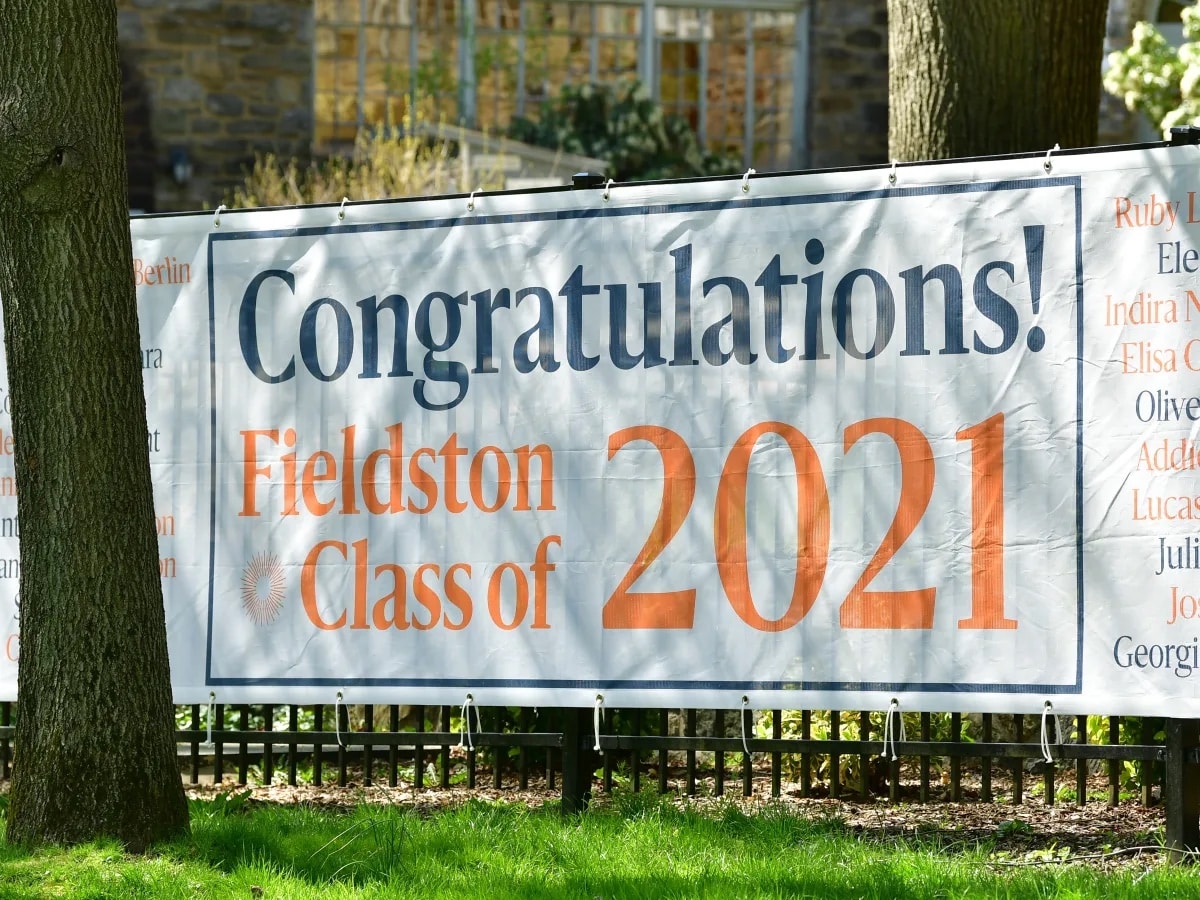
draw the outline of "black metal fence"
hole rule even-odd
[[[582,811],[596,788],[610,793],[618,785],[637,791],[781,796],[785,787],[793,796],[917,802],[1054,802],[1118,804],[1123,799],[1166,804],[1167,846],[1177,850],[1200,847],[1200,723],[1193,720],[1077,716],[1048,725],[1046,717],[849,711],[605,710],[599,730],[592,709],[467,708],[465,720],[459,707],[228,705],[177,707],[177,735],[183,776],[187,782],[408,786],[417,791],[455,786],[528,789],[533,786],[560,793],[564,812]],[[0,780],[12,775],[16,704],[0,703]]]

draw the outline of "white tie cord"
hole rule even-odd
[[[594,709],[593,721],[594,727],[594,743],[593,750],[599,752],[603,752],[600,743],[600,735],[604,706],[604,702],[603,695],[597,693]]]
[[[1053,713],[1053,704],[1047,700],[1044,704],[1041,722],[1040,741],[1044,761],[1049,764],[1053,764],[1054,762],[1049,741],[1048,719],[1053,718],[1055,731],[1055,744],[1062,744],[1062,729],[1058,716]]]
[[[898,700],[893,698],[890,703],[885,717],[883,743],[883,757],[887,758],[890,744],[891,752],[890,758],[893,762],[898,761],[897,744],[897,735],[899,742],[906,742],[906,735],[904,723]],[[893,716],[898,724],[893,728]]]
[[[749,699],[747,696],[743,695],[741,699],[741,739],[745,755],[749,757],[751,754],[748,744],[746,727]]]

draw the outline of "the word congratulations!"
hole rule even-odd
[[[713,275],[700,283],[706,309],[719,303],[722,316],[703,322],[694,307],[694,251],[691,243],[669,250],[673,272],[672,300],[664,312],[664,283],[655,280],[632,285],[591,280],[580,264],[554,295],[547,286],[504,287],[462,292],[430,291],[413,304],[403,294],[373,295],[355,302],[356,313],[332,296],[308,301],[298,322],[296,352],[283,361],[265,362],[259,335],[260,307],[268,313],[263,287],[272,282],[271,297],[281,297],[280,283],[295,298],[296,277],[286,269],[269,269],[255,274],[244,291],[239,310],[239,339],[243,361],[256,378],[269,384],[288,382],[302,369],[318,381],[333,382],[350,373],[353,360],[358,379],[413,378],[413,397],[423,409],[450,410],[465,399],[471,375],[497,375],[507,356],[518,373],[559,371],[564,361],[571,371],[584,372],[599,366],[601,355],[587,353],[585,335],[606,336],[608,361],[618,369],[759,363],[756,340],[770,363],[829,361],[832,352],[867,361],[884,351],[898,332],[903,338],[901,357],[976,353],[1001,354],[1015,346],[1021,326],[1017,307],[994,287],[992,282],[1018,283],[1016,267],[1009,260],[988,260],[967,276],[955,265],[916,266],[900,271],[898,285],[876,270],[864,267],[847,271],[835,282],[819,267],[801,277],[776,253],[753,282],[761,302],[760,321],[755,321],[750,286],[737,276]],[[1044,226],[1023,228],[1031,313],[1037,315],[1041,302]],[[514,311],[524,303],[537,309],[537,321],[505,347],[498,347],[494,325],[503,310]],[[473,365],[441,355],[455,351],[467,315],[474,319]],[[635,290],[641,293],[641,347],[631,348],[629,336],[630,299]],[[927,294],[940,300],[940,334],[927,346]],[[968,290],[985,330],[966,334],[963,299]],[[825,246],[815,237],[804,248],[807,266],[818,267],[825,258]],[[1035,353],[1046,344],[1042,328],[1030,326],[1025,341]],[[381,322],[390,317],[391,348],[381,347]],[[555,328],[556,316],[565,316],[565,347]],[[786,345],[785,322],[798,337],[797,346]],[[664,346],[664,322],[670,322],[671,346]],[[410,332],[421,347],[410,360]],[[275,314],[274,321],[295,321]],[[866,308],[854,316],[855,304]]]

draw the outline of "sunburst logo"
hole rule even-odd
[[[241,589],[243,609],[250,620],[258,625],[269,624],[275,620],[282,609],[285,598],[285,581],[283,568],[277,556],[267,553],[260,553],[252,558],[243,571]]]

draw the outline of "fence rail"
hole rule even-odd
[[[355,707],[353,729],[349,706],[220,705],[177,707],[177,739],[183,777],[189,783],[262,783],[411,786],[415,791],[463,785],[468,789],[536,786],[560,793],[565,812],[585,809],[594,788],[610,793],[619,783],[633,790],[724,795],[733,784],[746,797],[758,792],[780,798],[786,781],[789,795],[869,800],[1023,802],[1040,794],[1041,802],[1105,803],[1115,807],[1123,799],[1166,804],[1167,846],[1178,851],[1200,847],[1200,723],[1189,720],[1072,716],[1068,738],[1044,743],[1038,716],[907,714],[916,726],[914,739],[901,734],[899,714],[840,711],[727,711],[611,709],[597,735],[592,709],[474,709],[469,733],[454,706]],[[0,781],[11,778],[18,711],[15,703],[0,703]],[[1002,726],[1012,740],[995,739]],[[815,735],[818,719],[827,735]],[[1124,764],[1136,765],[1132,780]]]
[[[951,799],[964,798],[964,761],[975,760],[971,781],[980,800],[996,800],[996,764],[1003,764],[1012,802],[1023,802],[1027,780],[1041,781],[1044,802],[1055,803],[1061,785],[1078,805],[1096,801],[1094,768],[1106,766],[1105,802],[1115,805],[1130,788],[1122,763],[1140,763],[1135,781],[1141,800],[1149,803],[1153,786],[1163,783],[1169,751],[1162,720],[1072,717],[1070,738],[1042,745],[1037,716],[979,715],[968,727],[964,715],[908,714],[918,724],[914,737],[899,736],[899,722],[882,723],[868,712],[822,711],[827,736],[814,735],[814,711],[800,711],[795,735],[784,736],[785,715],[794,728],[797,714],[776,710],[762,712],[744,731],[738,711],[658,710],[611,710],[597,736],[590,710],[494,708],[473,715],[469,733],[454,707],[361,707],[352,726],[348,706],[219,705],[179,707],[177,739],[186,779],[198,784],[203,771],[216,782],[231,777],[239,784],[248,783],[252,763],[260,766],[259,779],[297,784],[301,759],[312,771],[302,777],[321,785],[330,770],[341,785],[353,778],[370,785],[379,776],[396,785],[403,771],[417,788],[428,780],[427,763],[438,762],[441,785],[450,785],[452,750],[460,771],[472,785],[485,768],[497,787],[514,780],[524,787],[536,773],[552,788],[563,772],[564,758],[601,750],[595,762],[607,791],[619,776],[638,789],[648,775],[656,775],[661,790],[679,779],[684,793],[695,794],[705,778],[721,794],[732,772],[749,795],[755,782],[769,782],[771,795],[779,796],[786,766],[800,796],[857,794],[864,797],[910,791],[920,803],[934,800],[933,771],[945,767],[942,779]],[[0,703],[0,779],[11,776],[16,704]],[[1026,762],[1042,760],[1048,748],[1053,761],[1026,771]],[[1014,735],[1012,740],[995,739],[1000,722]],[[1200,761],[1200,751],[1189,745],[1186,765]],[[535,769],[532,750],[548,751]],[[1103,732],[1107,742],[1095,743],[1088,736]],[[935,725],[948,736],[935,738]]]

